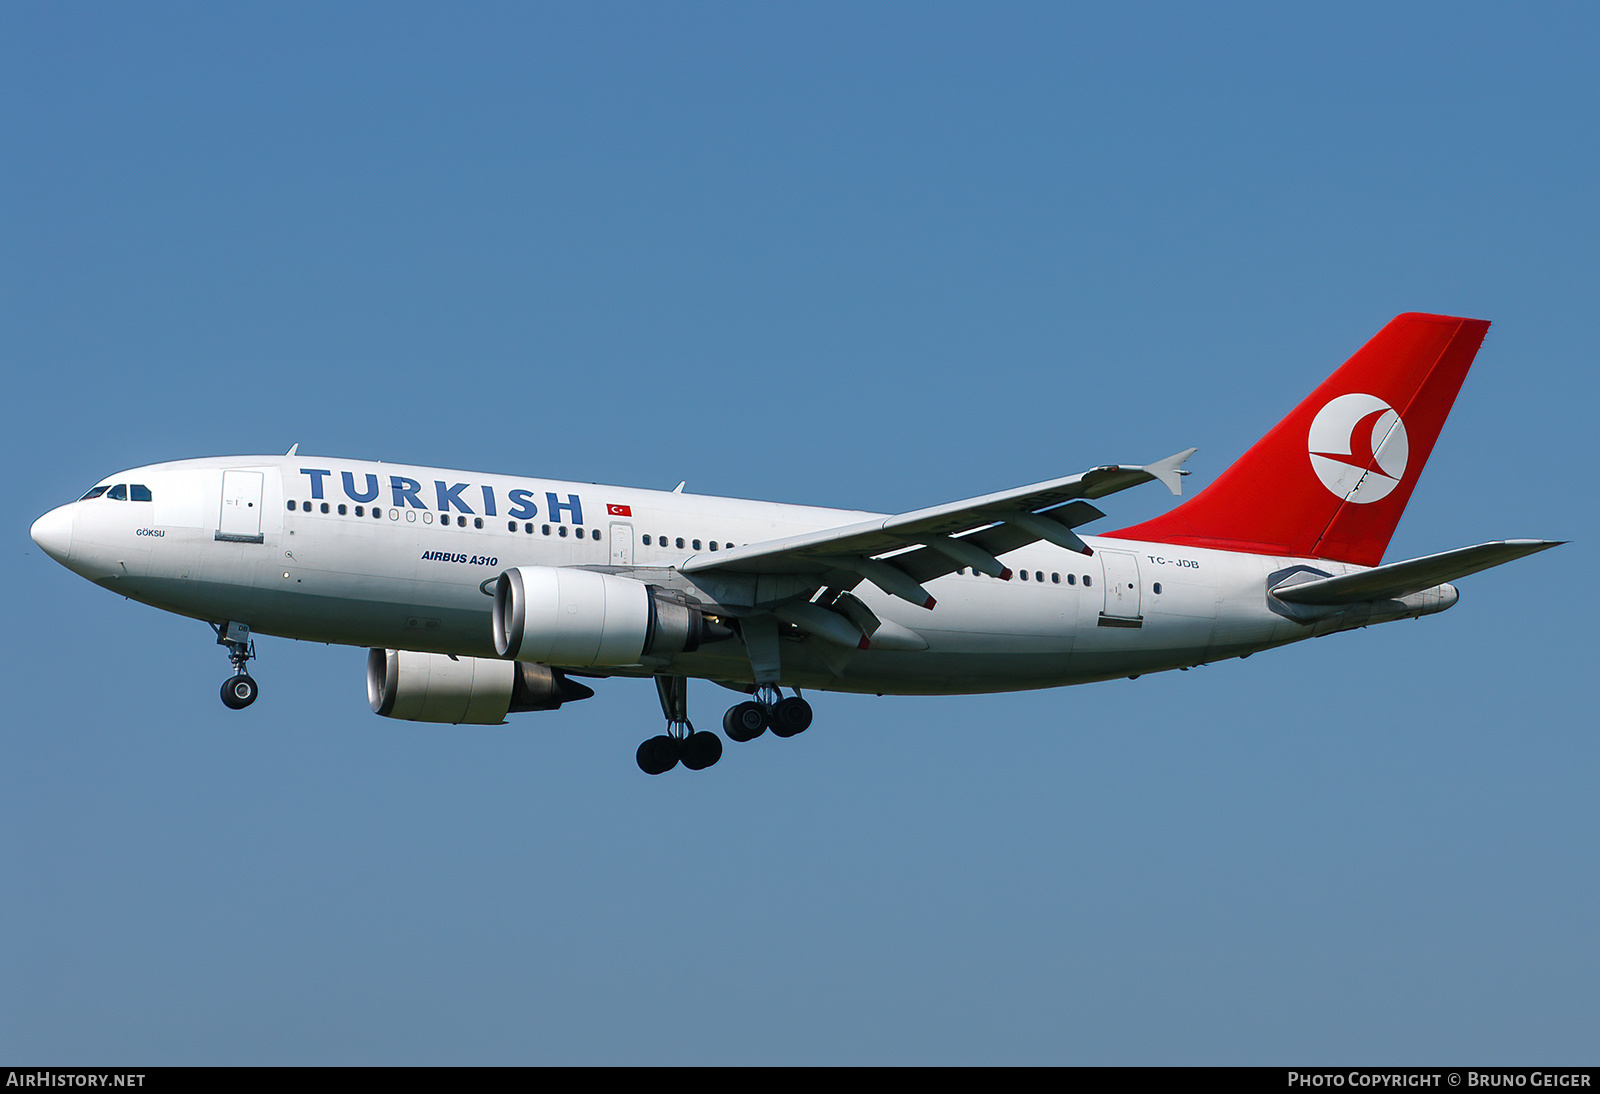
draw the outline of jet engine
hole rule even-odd
[[[401,650],[370,649],[367,666],[367,685],[370,709],[382,716],[414,721],[463,724],[503,724],[508,713],[559,709],[563,702],[590,698],[595,692],[545,665]]]
[[[733,636],[730,628],[705,616],[698,601],[669,590],[609,574],[569,568],[519,567],[503,572],[496,585],[493,610],[493,632],[497,653],[516,660],[579,667],[631,665],[648,655],[665,656],[696,650],[701,644]]]

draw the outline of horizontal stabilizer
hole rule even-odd
[[[1289,603],[1315,605],[1333,605],[1399,598],[1560,545],[1563,541],[1531,540],[1524,539],[1492,542],[1385,565],[1350,575],[1296,580],[1307,576],[1303,571],[1289,581],[1270,590],[1276,599]]]

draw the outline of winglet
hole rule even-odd
[[[293,456],[297,454],[298,446],[298,442],[294,442],[286,454],[286,456]]]
[[[1157,462],[1144,466],[1143,470],[1167,487],[1173,495],[1181,495],[1181,484],[1182,477],[1190,475],[1190,471],[1181,469],[1181,465],[1196,452],[1197,448],[1192,447]]]

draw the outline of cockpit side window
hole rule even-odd
[[[84,495],[78,500],[89,500],[97,498],[106,492],[110,487],[102,485],[93,488]]]
[[[140,484],[132,484],[130,487],[130,500],[137,502],[148,502],[152,500],[151,492],[147,485]]]
[[[127,488],[126,484],[117,484],[110,489],[106,496],[112,500],[124,501],[127,500]]]

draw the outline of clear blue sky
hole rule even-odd
[[[0,740],[0,1060],[31,1063],[1594,1063],[1600,1020],[1593,610],[1597,96],[1593,5],[580,4],[11,4],[0,7],[0,343],[7,378],[4,732]],[[121,467],[204,454],[301,451],[895,511],[1199,445],[1190,483],[1203,486],[1390,317],[1408,309],[1481,316],[1495,323],[1390,551],[1395,559],[1511,535],[1574,539],[1575,544],[1466,580],[1453,611],[1183,673],[1042,693],[943,700],[816,695],[817,725],[799,739],[734,746],[711,772],[643,777],[632,750],[661,720],[650,684],[614,680],[591,701],[489,730],[389,723],[366,710],[362,650],[260,641],[261,702],[234,715],[216,697],[228,665],[207,627],[113,597],[50,562],[26,537],[32,518]],[[1107,529],[1160,512],[1171,500],[1152,486],[1109,499]],[[695,719],[715,726],[729,693],[692,684]]]

